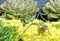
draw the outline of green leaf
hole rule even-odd
[[[37,14],[33,15],[26,15],[25,18],[25,22],[27,23],[33,20],[34,18],[35,20],[36,15]]]
[[[53,18],[57,19],[58,18],[57,14],[50,14],[49,13],[48,18],[52,19],[50,18]]]

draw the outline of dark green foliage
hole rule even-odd
[[[17,39],[18,41],[19,37],[19,33],[17,31],[18,27],[13,27],[15,26],[11,27],[13,26],[4,26],[2,22],[0,20],[0,41],[17,41],[14,39]],[[15,37],[18,36],[18,38]]]

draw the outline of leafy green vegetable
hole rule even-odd
[[[35,19],[36,16],[38,11],[39,10],[37,6],[37,2],[33,0],[6,0],[1,6],[2,9],[5,10],[5,14],[6,12],[5,16],[7,16],[3,18],[14,19],[12,18],[16,19],[20,19],[27,23],[28,23],[29,20],[29,22],[34,19]]]
[[[51,2],[46,3],[42,9],[44,14],[42,15],[47,15],[48,20],[49,19],[54,19],[52,18],[56,19],[60,19],[60,0],[53,0],[55,1],[51,0],[49,1]]]

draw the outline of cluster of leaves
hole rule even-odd
[[[0,23],[0,41],[18,41],[19,39],[19,35],[20,37],[19,32],[17,32],[18,27],[12,26],[5,26],[1,20]]]
[[[45,7],[42,7],[43,12],[44,14],[42,15],[47,15],[47,18],[50,19],[58,19],[59,21],[60,17],[60,0],[49,0],[51,1],[47,3],[43,6]]]
[[[21,19],[22,21],[27,23],[28,22],[29,22],[34,19],[35,19],[36,16],[38,11],[37,2],[33,0],[6,0],[1,6],[2,9],[5,10],[4,14],[4,18],[9,19],[13,19],[13,18],[17,19]]]

